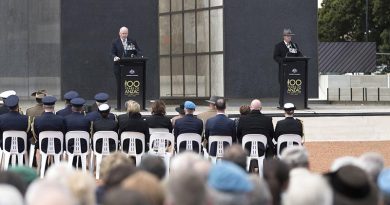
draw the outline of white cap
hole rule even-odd
[[[9,90],[5,91],[1,93],[0,92],[0,97],[5,99],[6,98],[7,98],[11,95],[16,95],[16,92],[13,90]]]
[[[296,109],[294,104],[292,103],[285,103],[284,105],[284,109],[287,110],[291,110]]]
[[[104,103],[104,104],[99,105],[98,109],[100,110],[98,111],[106,111],[110,109],[110,108],[108,104]]]

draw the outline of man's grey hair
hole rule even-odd
[[[74,196],[66,186],[57,182],[43,179],[44,180],[37,180],[32,183],[28,189],[26,195],[26,205],[54,205],[52,204],[61,205],[79,205]]]
[[[328,183],[324,178],[324,177],[318,174],[311,173],[306,169],[298,168],[291,171],[290,175],[290,179],[288,188],[282,198],[282,204],[285,205],[333,205],[333,195],[332,190]],[[304,193],[302,192],[304,189]]]
[[[254,190],[249,194],[250,198],[250,205],[271,205],[272,203],[272,196],[269,189],[268,185],[263,178],[261,178],[257,175],[251,174],[249,178],[251,182],[252,182],[254,186]]]
[[[210,187],[209,190],[210,197],[212,201],[212,203],[210,204],[217,205],[249,205],[250,203],[250,198],[248,193],[244,193],[240,192],[241,193],[229,192],[222,192],[214,189]]]
[[[349,165],[355,166],[364,170],[364,166],[362,162],[357,158],[352,156],[343,156],[338,158],[333,161],[330,168],[330,172],[334,172],[338,170],[342,167]]]
[[[308,168],[309,166],[309,159],[307,149],[302,146],[290,146],[292,147],[287,147],[282,151],[281,156],[281,160],[285,162],[291,169],[299,167],[303,167]]]
[[[24,205],[23,197],[21,193],[14,187],[10,185],[6,184],[0,184],[0,204],[3,205]]]
[[[363,168],[368,174],[374,182],[376,182],[379,174],[384,167],[384,159],[382,155],[378,153],[374,152],[369,152],[362,154],[359,158],[359,159],[362,163],[364,165]]]

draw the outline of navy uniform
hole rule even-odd
[[[87,119],[82,111],[82,108],[86,101],[82,98],[73,98],[70,102],[72,105],[72,109],[76,110],[74,111],[65,117],[65,126],[66,132],[73,131],[85,131],[89,133],[90,133],[90,131],[91,125],[89,120]],[[88,149],[87,144],[84,140],[81,140],[81,151],[84,152]],[[73,152],[73,148],[74,140],[70,140],[67,149],[71,152]]]
[[[31,107],[26,110],[26,115],[30,117],[31,121],[32,121],[34,117],[40,116],[44,111],[42,100],[42,98],[46,96],[46,91],[44,90],[39,90],[31,94],[31,96],[34,96],[36,100],[37,104],[35,106]]]
[[[46,96],[42,99],[43,105],[48,106],[53,106],[53,112],[48,111],[43,113],[42,115],[35,118],[33,125],[35,136],[37,136],[38,142],[39,142],[39,136],[40,132],[45,131],[59,131],[63,133],[65,136],[65,124],[64,119],[62,116],[56,115],[54,113],[54,106],[57,99],[55,97],[51,96]],[[38,147],[36,148],[39,149],[39,148],[43,151],[46,152],[47,148],[47,139],[43,139],[42,143],[40,148],[38,143],[37,142]],[[57,154],[60,150],[60,141],[56,138],[54,142],[55,144],[55,151]],[[64,143],[65,145],[65,140]]]
[[[9,112],[2,115],[0,115],[0,144],[2,144],[3,140],[3,132],[6,131],[14,130],[19,131],[23,131],[27,132],[27,139],[28,137],[27,144],[28,144],[30,137],[31,139],[30,125],[28,119],[28,117],[19,113],[19,100],[18,96],[14,95],[10,95],[4,102],[5,104],[10,110]],[[19,151],[23,150],[24,148],[23,140],[18,138],[18,147]],[[2,147],[10,147],[11,139],[8,139]],[[25,146],[29,147],[28,145]]]
[[[275,130],[275,139],[277,143],[277,141],[279,136],[285,134],[296,134],[301,136],[302,138],[303,134],[303,127],[302,123],[299,119],[295,119],[293,116],[294,110],[295,110],[295,106],[291,103],[286,103],[284,106],[284,110],[285,110],[287,115],[286,118],[277,122]],[[283,150],[287,145],[286,141],[280,145],[280,150]],[[294,145],[298,145],[295,142]]]
[[[116,120],[114,119],[109,118],[110,110],[110,108],[108,104],[101,104],[98,108],[100,117],[94,121],[93,122],[93,132],[104,131],[111,131],[118,132],[118,124]],[[102,148],[102,139],[98,139],[96,143],[96,151],[100,152],[102,151],[101,146]],[[109,146],[110,152],[114,151],[115,149],[115,144],[114,140],[109,139]]]
[[[8,90],[6,91],[5,91],[1,93],[0,92],[0,96],[3,100],[2,104],[0,104],[0,115],[4,114],[9,112],[9,108],[6,106],[4,102],[7,97],[11,95],[16,95],[16,92],[12,90]]]
[[[56,115],[59,115],[64,117],[72,113],[72,108],[70,101],[74,98],[76,98],[80,95],[75,91],[70,91],[64,94],[65,104],[65,108],[56,112]]]
[[[95,97],[94,97],[96,101],[97,102],[92,105],[92,112],[87,113],[86,118],[90,120],[92,122],[100,118],[101,118],[101,116],[98,109],[98,105],[100,105],[107,102],[109,98],[109,95],[106,93],[100,93],[96,94]],[[114,114],[110,112],[108,117],[112,120],[116,120],[116,118]]]

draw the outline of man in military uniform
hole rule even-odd
[[[44,90],[39,90],[31,94],[31,96],[35,97],[37,104],[35,106],[31,107],[26,110],[26,115],[30,117],[31,118],[33,118],[41,115],[44,111],[42,100],[42,98],[46,96],[46,91]]]
[[[285,134],[296,134],[301,136],[302,138],[303,134],[303,127],[302,122],[298,119],[293,118],[295,108],[294,104],[290,103],[286,103],[285,105],[284,103],[285,116],[286,118],[277,122],[275,130],[275,139],[277,143],[277,141],[279,136]],[[286,142],[285,142],[280,145],[280,150],[282,150],[287,146]]]
[[[113,131],[118,132],[118,123],[115,119],[111,119],[109,116],[113,113],[110,113],[110,107],[109,105],[104,103],[104,104],[99,105],[98,110],[99,108],[99,113],[97,113],[101,116],[94,121],[93,122],[93,134],[94,132],[103,131]],[[96,151],[101,152],[102,150],[102,139],[96,141]],[[110,139],[109,142],[109,147],[110,151],[114,151],[115,149],[115,143],[114,141]]]
[[[5,91],[1,93],[0,94],[1,99],[2,97],[2,101],[0,103],[0,115],[4,114],[9,112],[9,108],[6,106],[4,102],[6,98],[10,96],[11,95],[16,95],[16,92],[12,90],[7,90],[9,91]]]
[[[74,98],[76,98],[80,95],[77,92],[72,90],[64,94],[65,104],[65,108],[56,112],[56,115],[60,115],[60,116],[64,117],[72,113],[72,107],[70,101]]]
[[[73,98],[70,102],[72,106],[72,113],[66,116],[65,118],[65,122],[66,132],[73,131],[85,131],[89,133],[90,133],[91,124],[89,120],[85,117],[83,110],[83,107],[86,101],[82,98]],[[84,152],[88,149],[87,144],[84,140],[81,140],[81,151]],[[67,149],[68,151],[73,152],[73,148],[74,140],[70,140]]]
[[[30,125],[28,119],[28,117],[19,113],[19,97],[15,95],[11,95],[6,98],[4,102],[4,103],[10,110],[9,112],[2,115],[0,115],[0,145],[2,144],[3,140],[3,132],[6,131],[14,130],[19,131],[23,131],[27,132],[27,136],[28,138],[27,142],[28,144],[30,137],[31,139]],[[18,150],[21,152],[24,148],[24,142],[22,139],[18,138]],[[9,138],[2,147],[3,148],[5,147],[9,149],[11,145],[11,139]]]
[[[44,113],[40,116],[36,117],[33,124],[33,130],[35,134],[36,137],[37,135],[37,142],[39,142],[39,136],[40,132],[47,131],[59,131],[64,133],[65,135],[65,124],[64,119],[62,116],[56,115],[54,113],[55,102],[58,100],[54,97],[52,96],[45,96],[42,100],[44,111]],[[42,144],[37,143],[37,149],[42,149],[42,151],[46,152],[47,150],[47,139],[43,139],[45,140],[42,140]],[[54,140],[55,147],[55,151],[57,154],[60,150],[60,141],[57,139]]]
[[[101,118],[101,116],[98,110],[98,106],[99,106],[107,102],[109,98],[109,96],[107,93],[103,93],[103,92],[101,93],[97,93],[94,98],[95,98],[96,101],[97,102],[92,105],[92,109],[93,111],[88,113],[86,116],[86,118],[92,122],[100,118]],[[108,116],[111,120],[116,120],[116,118],[114,114],[113,113],[109,113]],[[96,108],[96,109],[94,108],[95,106]]]
[[[218,96],[211,96],[209,100],[206,100],[209,104],[208,110],[207,110],[203,112],[198,114],[197,117],[197,118],[201,119],[203,123],[203,127],[205,128],[205,125],[208,119],[215,116],[217,113],[217,111],[215,105],[218,98]]]

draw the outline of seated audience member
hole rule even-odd
[[[27,188],[28,185],[26,181],[23,180],[22,176],[19,175],[10,171],[0,171],[0,184],[8,184],[14,187],[24,196],[26,192]]]
[[[23,197],[19,191],[14,187],[10,185],[6,184],[0,184],[0,204],[3,205],[24,205],[24,201]]]
[[[250,113],[250,106],[248,105],[242,105],[242,107],[241,105],[239,109],[240,115],[240,116],[234,120],[236,129],[237,131],[237,127],[239,122],[240,117],[244,116]]]
[[[138,192],[119,187],[118,188],[114,188],[114,189],[109,191],[104,198],[104,202],[101,204],[106,205],[152,205],[152,204],[148,202],[147,197]]]
[[[344,156],[342,157],[336,158],[332,163],[330,169],[331,172],[337,171],[339,169],[344,166],[351,165],[358,167],[364,170],[364,166],[362,162],[358,158],[351,156]]]
[[[46,180],[35,180],[28,189],[26,195],[26,205],[79,205],[80,203],[66,186],[60,183],[54,181]]]
[[[60,115],[60,116],[64,117],[72,113],[72,106],[70,101],[74,98],[80,97],[79,96],[79,94],[75,91],[68,91],[68,92],[64,94],[65,104],[65,108],[62,109],[56,112],[56,115]]]
[[[236,131],[234,123],[234,121],[230,119],[225,115],[226,103],[224,99],[222,98],[218,98],[215,103],[216,111],[217,109],[217,114],[213,117],[209,118],[206,122],[205,133],[205,139],[208,144],[209,138],[211,136],[229,136],[232,138],[232,142],[236,142]],[[215,142],[207,145],[211,147],[208,149],[211,156],[216,156],[217,147],[217,143]],[[226,147],[230,145],[226,142],[223,143],[224,147]]]
[[[100,131],[111,131],[118,132],[118,124],[116,120],[109,117],[110,112],[110,108],[108,104],[100,104],[98,108],[98,112],[100,116],[99,118],[98,118],[92,123],[93,127],[92,129],[93,133]],[[113,139],[109,139],[109,148],[110,152],[116,151],[117,147],[115,147],[115,142]],[[96,143],[96,151],[100,153],[101,151],[102,153],[102,147],[103,139],[99,139]]]
[[[380,173],[378,177],[377,183],[380,193],[380,204],[385,205],[390,205],[390,168],[384,168]]]
[[[333,190],[334,199],[333,204],[336,205],[375,205],[379,203],[379,198],[378,189],[368,176],[366,172],[362,169],[356,166],[352,165],[346,165],[341,167],[336,171],[331,172],[325,175],[329,183]]]
[[[197,117],[198,119],[202,120],[203,124],[203,128],[205,128],[205,125],[208,119],[215,116],[217,113],[217,111],[215,105],[216,102],[219,97],[217,96],[211,96],[209,100],[206,100],[209,104],[208,110],[205,111],[198,114]]]
[[[80,203],[82,205],[96,205],[95,191],[96,187],[96,182],[94,177],[92,177],[89,173],[78,170],[69,176],[67,185],[66,185]]]
[[[187,170],[185,171],[181,170],[177,170],[171,173],[169,178],[167,179],[166,190],[165,204],[170,205],[206,205],[210,204],[207,191],[206,180],[198,173],[193,170]]]
[[[160,180],[162,180],[164,177],[166,173],[166,167],[163,159],[157,156],[149,155],[144,155],[139,166],[140,169],[152,174],[158,178]]]
[[[144,171],[139,171],[133,175],[130,176],[123,181],[121,186],[127,189],[136,191],[140,193],[145,196],[150,203],[152,205],[163,205],[164,203],[164,191],[162,186],[157,178],[151,174]]]
[[[250,193],[254,190],[254,186],[251,182],[247,173],[239,167],[233,163],[226,161],[222,161],[221,163],[217,163],[211,168],[208,179],[208,185],[210,188],[210,193],[212,201],[212,204],[221,205],[234,205],[238,204],[243,205],[249,205],[250,201]]]
[[[203,129],[203,125],[202,121],[194,116],[193,114],[195,110],[196,106],[193,102],[189,101],[186,101],[184,105],[186,115],[182,118],[177,120],[175,124],[174,132],[175,140],[177,143],[177,138],[180,134],[189,133],[195,133],[201,135],[202,135]],[[186,146],[186,142],[184,142],[180,144],[181,151],[185,151]],[[193,143],[193,150],[198,150],[200,145],[197,143]]]
[[[375,183],[377,182],[377,178],[379,174],[384,167],[384,159],[382,155],[378,153],[372,152],[368,152],[363,154],[359,157],[359,159],[362,163],[364,165],[363,168],[368,174]]]
[[[181,172],[185,173],[191,171],[193,171],[199,175],[202,179],[206,180],[210,169],[211,167],[211,163],[200,156],[200,155],[193,152],[184,152],[174,156],[171,161],[170,168],[170,175],[172,175],[172,173]]]
[[[264,180],[265,179],[261,178],[257,175],[251,174],[249,178],[252,183],[254,186],[254,188],[252,192],[250,192],[250,205],[271,205],[272,203],[272,197],[267,184]]]
[[[26,166],[17,166],[15,167],[11,167],[7,170],[13,173],[15,173],[19,175],[27,185],[27,186],[31,184],[34,180],[38,178],[37,172],[35,168],[31,168]]]
[[[114,167],[109,171],[105,179],[105,187],[107,191],[113,188],[120,186],[123,181],[123,180],[137,172],[139,170],[133,165],[126,164],[122,164]]]
[[[31,96],[35,97],[36,103],[34,106],[26,109],[26,115],[32,118],[39,116],[41,116],[41,115],[44,111],[42,100],[47,94],[46,90],[39,90],[37,91],[32,93]]]
[[[309,168],[309,161],[307,149],[301,146],[291,146],[293,147],[288,147],[286,148],[282,151],[280,160],[284,162],[292,169],[300,167],[303,168]]]
[[[146,122],[147,122],[149,128],[164,128],[168,129],[171,134],[172,132],[172,125],[171,121],[168,117],[164,116],[166,115],[166,108],[165,103],[161,100],[157,100],[153,102],[152,106],[152,110],[151,114],[152,114],[150,117],[146,118]]]
[[[86,114],[86,118],[92,122],[93,122],[102,117],[101,114],[101,112],[99,112],[99,106],[104,104],[108,105],[107,100],[108,102],[109,95],[106,93],[99,93],[95,95],[96,104],[95,102],[91,107],[91,109],[92,111]],[[116,116],[112,113],[108,112],[106,117],[110,119],[115,121],[116,120]]]
[[[233,145],[225,149],[223,159],[227,161],[230,161],[234,163],[240,167],[244,170],[246,170],[247,164],[247,157],[248,153],[247,150],[243,149],[241,145],[235,144],[233,144]]]
[[[119,137],[121,137],[122,132],[127,132],[127,131],[144,133],[145,137],[145,143],[144,148],[146,153],[148,150],[148,144],[150,135],[149,133],[149,129],[147,123],[142,118],[142,116],[140,112],[140,105],[136,102],[132,100],[130,100],[126,102],[127,113],[122,115],[118,116],[119,131]],[[140,140],[136,140],[136,153],[138,154],[142,152],[142,144]],[[129,146],[130,140],[125,140],[123,144],[122,145],[122,150],[126,150],[126,152],[129,148]]]
[[[307,170],[302,168],[298,168],[291,171],[290,176],[289,184],[287,189],[282,198],[283,205],[333,205],[333,195],[332,190],[327,182],[323,176],[317,174],[311,173]],[[306,192],[303,195],[302,191]]]
[[[0,93],[0,98],[3,100],[0,100],[0,115],[4,114],[9,112],[9,108],[5,105],[5,99],[12,95],[16,95],[16,92],[13,90],[6,90],[8,91],[3,91],[5,92]],[[1,141],[0,143],[1,145]]]
[[[285,103],[284,106],[285,115],[285,119],[278,121],[275,128],[275,140],[277,143],[279,136],[280,136],[284,134],[296,134],[302,137],[303,137],[303,128],[301,120],[294,118],[294,110],[296,109],[294,104],[290,103]],[[287,146],[287,142],[283,142],[280,146],[281,151]],[[298,144],[294,142],[294,145],[298,145]]]
[[[178,108],[177,106],[175,109],[177,113],[178,112],[179,115],[176,116],[171,119],[172,125],[174,128],[176,120],[183,118],[185,116],[184,107],[184,103],[182,104],[180,104]]]
[[[287,164],[281,161],[274,159],[269,159],[264,161],[264,167],[263,176],[269,187],[272,195],[273,201],[273,205],[277,205],[281,204],[281,194],[287,189],[289,181],[289,168]]]

